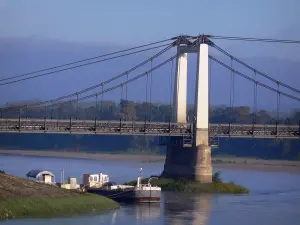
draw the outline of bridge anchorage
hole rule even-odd
[[[0,115],[0,133],[36,133],[119,135],[139,135],[156,136],[160,138],[160,143],[167,145],[167,153],[164,168],[162,175],[166,177],[186,178],[205,183],[212,181],[211,149],[217,147],[219,143],[219,138],[263,138],[300,139],[300,125],[283,125],[278,123],[280,100],[281,95],[300,102],[300,98],[279,90],[279,85],[299,94],[300,91],[276,80],[258,71],[234,57],[210,41],[213,37],[206,35],[198,36],[181,36],[167,40],[173,42],[155,47],[149,47],[147,50],[168,46],[149,59],[114,77],[81,91],[54,99],[25,105],[10,106],[1,108]],[[209,69],[211,60],[231,71],[231,78],[238,75],[254,83],[254,101],[253,114],[255,119],[256,111],[257,87],[261,86],[277,94],[277,123],[272,125],[252,124],[232,124],[232,117],[228,124],[209,124],[209,108],[210,100]],[[148,75],[153,76],[151,72],[176,59],[175,78],[173,86],[173,101],[170,93],[170,104],[173,104],[172,119],[167,122],[151,122],[151,115],[143,121],[117,120],[104,120],[99,118],[102,114],[103,94],[121,88],[121,100],[123,93],[123,86],[126,87],[126,101],[127,99],[127,84],[147,75],[147,85],[148,85]],[[187,72],[188,54],[197,54],[197,67],[194,110],[193,120],[187,121]],[[278,89],[272,87],[246,75],[223,63],[209,54],[208,47],[212,47],[234,60],[248,69],[270,80],[277,85]],[[94,112],[94,117],[84,120],[78,118],[78,101],[96,97]],[[152,66],[153,59],[161,55],[173,47],[177,47],[177,54],[155,66]],[[148,63],[152,64],[151,69],[129,79],[128,74]],[[60,115],[61,105],[67,104],[72,108],[75,101],[76,112],[69,111],[70,115],[66,116]],[[107,84],[124,76],[128,77],[126,81],[113,86]],[[35,107],[44,113],[40,118],[32,118],[40,114],[30,113],[30,110]],[[95,63],[96,61],[59,70],[58,72]],[[28,79],[26,78],[15,81],[0,82],[0,86]],[[234,86],[230,90],[230,111],[233,107],[232,97]],[[83,96],[81,94],[99,89],[102,91]],[[101,112],[98,111],[98,98],[101,94]],[[103,61],[125,56],[119,55],[97,61]],[[51,109],[51,118],[47,117],[47,109]],[[126,53],[125,55],[134,54],[145,50],[139,50],[135,52]],[[41,76],[56,72],[55,71],[31,77]],[[146,101],[147,103],[148,86],[146,87]],[[53,109],[57,115],[54,120],[53,116]],[[154,45],[152,43],[144,46]],[[59,68],[66,65],[54,67]],[[42,72],[50,69],[38,71]],[[148,111],[151,112],[151,106]]]

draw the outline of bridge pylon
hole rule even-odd
[[[167,149],[166,159],[162,175],[166,177],[181,178],[185,178],[198,181],[204,183],[208,183],[212,182],[211,149],[209,145],[209,132],[208,128],[209,124],[209,98],[208,49],[209,40],[205,36],[201,36],[190,46],[186,43],[178,45],[177,49],[179,56],[177,59],[176,68],[176,77],[174,85],[174,116],[173,121],[179,123],[186,123],[187,89],[187,61],[188,53],[197,53],[197,69],[194,112],[192,145],[188,147],[184,146],[184,139],[180,139],[179,137],[171,137]]]

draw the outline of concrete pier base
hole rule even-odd
[[[202,183],[211,183],[212,181],[211,151],[211,149],[209,146],[201,145],[194,147],[183,147],[179,143],[175,144],[176,142],[175,137],[173,139],[167,148],[167,153],[164,168],[162,175],[163,177],[174,178],[184,178],[198,181]]]

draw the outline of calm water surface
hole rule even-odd
[[[276,173],[222,169],[222,176],[225,181],[234,181],[251,189],[251,195],[203,195],[164,192],[162,196],[162,200],[160,204],[147,204],[129,205],[123,204],[120,209],[106,212],[98,215],[67,218],[43,219],[12,220],[0,223],[7,225],[29,225],[33,224],[42,225],[72,225],[125,224],[149,224],[160,225],[172,224],[177,225],[181,224],[214,225],[222,224],[239,225],[293,225],[300,224],[300,174]],[[24,177],[27,172],[32,169],[46,169],[51,171],[57,176],[55,180],[60,181],[60,170],[64,168],[66,179],[68,176],[77,177],[81,182],[83,173],[94,173],[101,172],[108,173],[113,181],[122,183],[136,178],[139,172],[139,168],[142,167],[144,176],[156,175],[161,173],[163,167],[163,163],[142,163],[107,161],[100,161],[81,159],[73,159],[23,156],[10,156],[0,155],[0,164],[6,172],[15,175]]]

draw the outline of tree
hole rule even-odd
[[[222,180],[220,176],[221,176],[221,172],[219,171],[215,173],[212,177],[212,181],[216,183],[218,183],[222,182]]]

